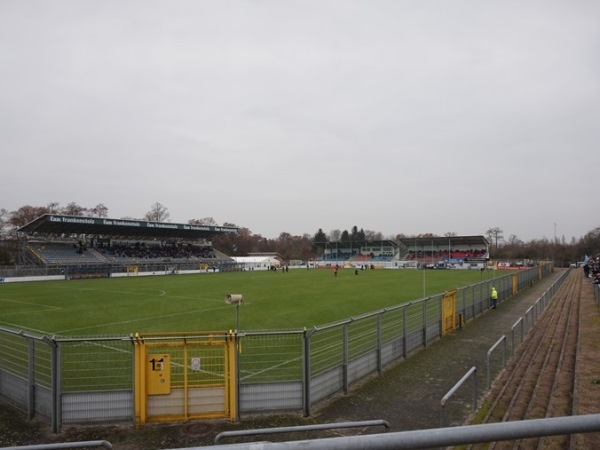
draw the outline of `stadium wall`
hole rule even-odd
[[[369,376],[382,373],[385,367],[424,349],[442,336],[442,303],[444,292],[436,295],[336,323],[305,330],[245,332],[237,336],[240,344],[236,377],[239,416],[264,412],[300,412],[308,416],[317,404],[340,392],[347,393],[351,385]],[[67,424],[134,422],[134,343],[131,336],[66,338],[33,335],[0,326],[0,396],[7,402],[25,411],[30,418],[37,417],[47,420],[55,431]],[[474,319],[490,307],[490,279],[460,289],[455,293],[456,314],[464,322]],[[522,289],[526,289],[552,272],[553,264],[546,265],[497,278],[493,282],[499,292],[499,301],[503,301]],[[551,299],[563,277],[547,291]]]

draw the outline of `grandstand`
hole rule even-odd
[[[234,227],[195,225],[134,220],[57,215],[45,214],[19,229],[20,247],[20,263],[40,269],[38,275],[64,275],[68,278],[113,276],[117,274],[172,273],[200,271],[226,271],[269,267],[274,264],[251,262],[227,256],[212,246],[211,238],[228,233],[235,233],[238,229]],[[484,236],[452,236],[450,237],[406,238],[396,241],[392,240],[319,242],[314,244],[322,250],[322,256],[308,264],[317,267],[326,267],[336,265],[348,267],[407,268],[484,268],[489,257],[489,245]]]
[[[359,242],[350,241],[316,242],[315,245],[322,249],[323,253],[319,261],[327,262],[328,261],[344,261],[360,263],[369,263],[373,261],[387,261],[398,260],[402,253],[398,243],[390,240],[375,241]]]
[[[416,261],[421,265],[426,267],[451,268],[459,268],[484,267],[489,258],[489,244],[484,236],[452,236],[450,237],[414,238],[409,238],[401,240],[408,250],[405,259]]]
[[[315,243],[315,245],[322,249],[322,256],[315,262],[316,266],[328,266],[333,264],[359,266],[366,265],[389,268],[406,267],[449,268],[461,268],[484,267],[489,257],[489,244],[484,236],[454,236],[450,237],[412,238],[401,239],[397,241],[387,240],[382,240],[362,242],[344,241]]]
[[[69,278],[110,276],[116,273],[130,273],[135,266],[135,272],[178,272],[182,270],[237,270],[238,266],[233,259],[214,248],[211,243],[211,238],[227,233],[235,233],[238,229],[234,227],[211,226],[153,222],[133,220],[56,215],[45,214],[19,229],[21,261],[58,274],[68,274]]]

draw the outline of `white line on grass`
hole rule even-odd
[[[1,324],[13,327],[20,330],[27,331],[32,333],[36,333],[42,335],[54,335],[55,333],[50,332],[42,330],[26,327],[20,324],[15,324],[8,322],[4,321],[0,321]]]
[[[199,372],[211,375],[220,378],[225,378],[224,373],[220,372],[216,372],[203,369],[192,369],[192,365],[180,364],[181,363],[171,361],[171,365],[175,367],[187,367],[188,373],[192,372]],[[85,342],[88,344],[92,344],[94,346],[106,349],[117,352],[129,354],[131,353],[131,350],[127,350],[120,348],[115,347],[89,340]],[[83,343],[79,343],[74,345],[74,347],[84,347],[87,346]]]
[[[129,295],[138,295],[145,296],[149,295],[148,292],[124,291],[107,290],[86,288],[81,288],[77,290],[86,291],[91,291],[95,292],[116,294]],[[169,298],[176,299],[198,300],[202,301],[217,302],[221,302],[224,300],[221,298],[217,299],[213,298],[193,297],[183,296],[169,295]],[[162,297],[168,294],[163,290],[145,289],[148,291],[158,291],[159,293],[156,297]]]
[[[297,357],[292,359],[291,359],[267,368],[259,371],[254,372],[250,371],[244,371],[250,373],[250,375],[241,378],[240,381],[244,381],[253,377],[272,370],[277,369],[277,368],[288,364],[302,359],[302,357]]]
[[[191,314],[195,313],[199,313],[216,310],[231,308],[227,305],[223,305],[225,306],[215,308],[207,309],[198,309],[165,315],[150,317],[142,319],[128,320],[116,322],[102,324],[90,326],[57,331],[56,334],[63,333],[69,333],[75,331],[94,329],[101,327],[114,326],[112,325],[132,324],[155,320],[168,317],[172,317]]]
[[[36,303],[26,302],[4,298],[0,298],[0,302],[7,302],[14,303],[22,305],[29,305],[39,307],[40,309],[33,310],[19,311],[11,313],[3,313],[3,316],[23,314],[28,314],[34,312],[46,311],[53,310],[61,310],[62,308],[54,306],[47,305]]]
[[[150,293],[154,293],[158,292],[159,297],[167,293],[163,290],[146,288],[142,288],[131,291],[126,291],[110,290],[91,288],[79,288],[72,290],[87,291],[116,294],[135,295],[148,295],[150,291]],[[145,290],[147,292],[141,292]]]

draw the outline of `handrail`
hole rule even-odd
[[[220,440],[227,437],[231,437],[250,436],[264,434],[290,433],[302,431],[316,431],[343,428],[378,426],[384,426],[388,431],[390,427],[388,422],[384,420],[372,420],[370,421],[346,422],[326,424],[319,424],[300,426],[295,426],[271,428],[242,430],[220,432],[215,438],[214,443],[219,444]]]
[[[442,428],[353,436],[338,437],[282,442],[256,442],[244,444],[228,444],[218,447],[223,450],[358,450],[417,449],[441,447],[510,440],[547,436],[596,432],[600,431],[600,414],[591,414],[538,419],[524,420]],[[195,449],[208,447],[193,447]]]
[[[489,390],[491,387],[491,355],[494,350],[503,342],[503,367],[507,366],[506,365],[506,355],[507,339],[505,334],[487,351],[487,386]]]
[[[523,317],[521,317],[515,322],[511,328],[511,356],[514,355],[515,349],[515,330],[516,328],[519,324],[520,322],[521,328],[521,343],[523,342],[524,338],[524,322]]]
[[[477,370],[474,365],[444,396],[441,400],[440,405],[441,405],[440,420],[440,427],[445,427],[445,407],[446,403],[449,399],[464,382],[473,374],[473,410],[477,409],[477,379],[476,374]]]
[[[14,449],[23,450],[51,450],[64,449],[79,448],[102,447],[111,450],[113,447],[111,443],[105,440],[97,440],[93,441],[69,442],[62,443],[42,444],[29,445],[14,447],[4,447],[0,448],[0,450],[9,450],[7,449],[16,450]]]

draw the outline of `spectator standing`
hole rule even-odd
[[[491,292],[492,309],[496,309],[498,297],[497,289],[496,291],[495,287],[492,287]]]

